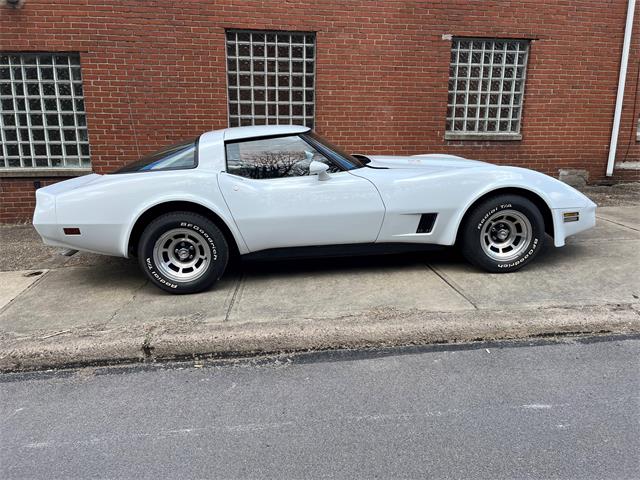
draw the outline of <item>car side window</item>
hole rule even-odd
[[[246,141],[226,143],[227,173],[253,179],[269,179],[309,175],[309,166],[312,161],[318,161],[328,165],[330,174],[341,170],[317,150],[298,136],[285,136]]]
[[[190,141],[170,146],[156,152],[150,154],[113,172],[115,174],[163,170],[174,170],[195,168],[197,165],[197,140]]]

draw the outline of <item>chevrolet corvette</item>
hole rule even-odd
[[[468,261],[487,272],[514,272],[534,260],[548,235],[556,247],[563,246],[567,237],[595,226],[595,204],[580,192],[545,174],[522,168],[496,165],[445,154],[402,156],[348,154],[304,126],[286,126],[237,127],[207,132],[192,140],[167,147],[109,174],[90,174],[37,189],[33,224],[47,245],[122,257],[137,256],[141,269],[156,286],[173,293],[191,293],[206,290],[222,276],[231,256],[304,247],[348,246],[405,244],[457,246]]]

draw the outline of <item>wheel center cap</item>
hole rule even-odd
[[[178,250],[177,255],[179,259],[183,261],[187,259],[188,258],[190,254],[188,249],[186,248],[182,248]]]
[[[509,230],[504,228],[502,229],[500,229],[496,234],[496,236],[499,240],[504,241],[509,235]]]

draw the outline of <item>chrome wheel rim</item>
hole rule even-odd
[[[510,261],[520,256],[528,247],[531,241],[533,235],[531,224],[525,215],[515,210],[502,210],[489,217],[483,227],[480,241],[485,254],[491,258],[498,261]]]
[[[196,280],[205,273],[211,261],[210,249],[205,238],[200,234],[192,230],[181,228],[177,228],[168,231],[158,238],[154,246],[153,253],[154,263],[163,275],[176,282],[188,282]]]

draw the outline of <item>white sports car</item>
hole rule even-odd
[[[458,245],[465,257],[472,263],[489,272],[513,272],[530,262],[539,252],[547,233],[559,248],[569,236],[594,226],[596,205],[581,193],[554,178],[531,170],[490,164],[450,155],[382,156],[349,155],[303,126],[260,126],[233,128],[207,132],[195,140],[168,147],[108,175],[91,174],[38,189],[33,223],[46,244],[123,257],[137,255],[142,271],[159,287],[172,293],[190,293],[205,290],[223,275],[230,256],[284,248],[328,246],[411,244]]]

